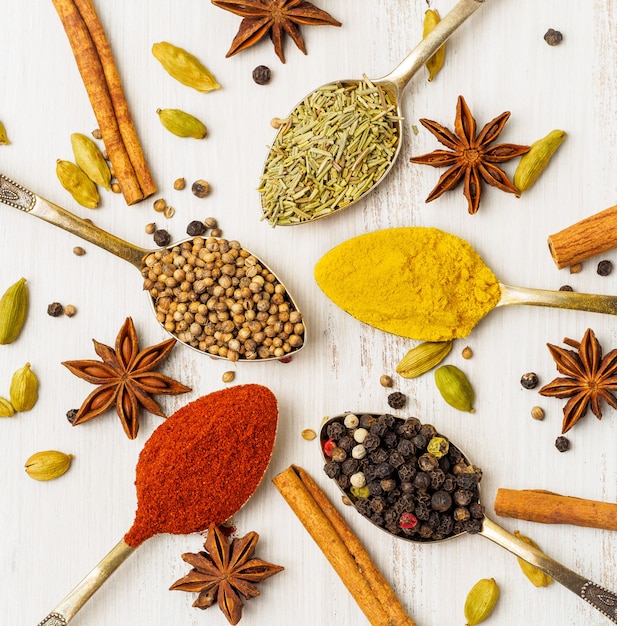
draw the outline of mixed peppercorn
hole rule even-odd
[[[420,541],[435,541],[465,532],[476,533],[481,530],[485,510],[479,500],[479,485],[482,475],[480,468],[469,463],[461,452],[443,436],[439,435],[433,425],[423,424],[415,417],[404,419],[388,414],[364,414],[359,416],[350,413],[329,422],[322,431],[322,446],[326,460],[324,471],[345,493],[360,513],[392,534]]]

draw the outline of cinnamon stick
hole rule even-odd
[[[93,4],[90,0],[52,0],[66,33],[98,124],[115,175],[127,204],[132,205],[155,193],[156,188],[140,145],[109,44]]]
[[[549,524],[566,524],[611,530],[617,530],[617,503],[611,503],[566,496],[543,490],[515,490],[499,488],[497,492],[494,504],[495,513],[499,516]]]
[[[354,533],[311,477],[301,468],[293,465],[272,479],[274,484],[324,554],[373,626],[415,626],[415,622],[408,615],[397,597]]]
[[[617,205],[590,216],[570,226],[559,232],[548,237],[548,244],[550,253],[558,268],[561,269],[583,261],[617,247]]]

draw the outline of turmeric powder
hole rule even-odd
[[[467,336],[478,322],[497,305],[501,296],[501,289],[497,278],[469,243],[449,233],[431,227],[403,227],[377,231],[349,239],[328,252],[317,262],[314,272],[316,281],[325,294],[338,306],[364,323],[393,334],[418,340],[441,341]]]

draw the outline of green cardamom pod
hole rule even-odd
[[[84,207],[92,209],[98,206],[100,198],[96,185],[79,166],[72,162],[65,160],[58,159],[56,165],[56,172],[58,179],[63,187],[70,193],[75,201]]]
[[[206,126],[198,119],[192,115],[178,109],[158,109],[156,111],[163,126],[172,133],[180,137],[191,137],[197,139],[202,139],[206,137],[207,133]]]
[[[108,164],[97,144],[90,138],[80,133],[73,133],[71,136],[71,143],[76,165],[82,169],[92,182],[101,186],[108,190],[111,188],[111,172]]]
[[[13,417],[15,413],[15,410],[12,404],[6,398],[0,397],[0,417]]]
[[[445,51],[446,47],[444,43],[425,64],[425,66],[429,73],[428,81],[430,82],[442,68],[445,60]],[[423,25],[423,38],[425,38],[437,25],[440,21],[439,13],[435,10],[430,9],[425,12],[425,15]]]
[[[159,42],[152,45],[152,53],[170,75],[183,84],[193,88],[201,92],[207,92],[220,89],[220,86],[211,72],[192,54],[183,49],[168,42]]]
[[[453,340],[439,342],[422,342],[410,350],[397,365],[396,370],[403,378],[415,378],[430,370],[441,362],[449,353],[452,347]]]
[[[499,588],[493,577],[489,579],[481,579],[472,587],[467,596],[464,607],[464,614],[467,621],[467,626],[474,626],[486,620],[492,613],[499,598],[500,592]]]
[[[10,142],[7,136],[6,130],[4,125],[0,120],[0,145],[6,145],[10,144]]]
[[[15,371],[12,377],[10,385],[10,401],[16,412],[23,412],[31,410],[34,406],[38,398],[38,380],[31,368],[30,363],[26,363],[25,366]]]
[[[72,461],[73,455],[54,450],[49,450],[38,452],[30,456],[25,463],[25,469],[28,475],[32,478],[39,481],[46,481],[56,479],[68,471]]]
[[[451,406],[461,411],[470,412],[474,411],[473,406],[475,395],[474,390],[466,376],[460,369],[453,365],[445,365],[440,367],[436,370],[434,375],[436,385],[444,400]]]
[[[519,557],[517,557],[518,562],[521,569],[527,578],[537,587],[545,587],[552,583],[552,578],[541,570]],[[517,530],[515,530],[514,535],[521,540],[534,547],[539,549],[539,546],[531,539],[523,535]]]
[[[20,333],[25,321],[27,312],[29,296],[25,278],[22,278],[7,289],[0,299],[0,345],[9,344],[16,340]]]
[[[532,143],[528,152],[522,156],[518,164],[513,177],[513,182],[518,191],[518,197],[523,192],[529,189],[536,181],[544,170],[555,153],[566,137],[566,132],[562,130],[553,130],[544,137]]]

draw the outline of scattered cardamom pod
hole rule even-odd
[[[66,160],[58,159],[56,165],[56,172],[58,179],[63,187],[70,193],[75,201],[86,208],[95,208],[99,205],[100,197],[96,186],[81,168],[74,163]]]
[[[453,365],[445,365],[438,368],[435,372],[435,383],[443,398],[449,405],[461,411],[470,412],[474,411],[473,406],[475,395],[474,389],[464,373],[460,369]]]
[[[521,569],[527,578],[537,587],[545,587],[552,583],[552,578],[536,567],[519,557],[517,557],[518,562]],[[523,535],[517,530],[515,530],[514,535],[521,540],[530,545],[538,549],[540,547],[531,539]]]
[[[4,293],[0,299],[0,344],[4,345],[11,343],[17,339],[21,331],[25,321],[27,312],[29,295],[26,283],[26,278],[22,278],[8,288]]]
[[[70,136],[73,153],[75,158],[75,162],[86,174],[92,182],[103,187],[109,191],[111,187],[111,172],[109,166],[97,144],[90,138],[80,133],[74,133]]]
[[[15,413],[15,410],[12,404],[6,398],[0,397],[0,417],[13,417]]]
[[[415,378],[430,370],[441,362],[449,353],[452,347],[453,340],[439,342],[422,342],[410,350],[397,365],[396,370],[403,378]]]
[[[30,456],[25,463],[25,469],[28,475],[32,478],[39,481],[46,481],[56,479],[65,473],[70,467],[73,455],[54,450],[49,450],[38,452]]]
[[[442,68],[445,60],[445,51],[446,47],[444,43],[425,64],[425,66],[429,73],[428,81],[430,82]],[[441,20],[439,14],[436,10],[429,9],[425,13],[423,25],[423,38],[425,38],[437,25]]]
[[[489,579],[481,579],[472,587],[467,596],[464,607],[464,614],[467,621],[467,626],[474,626],[486,620],[492,613],[499,597],[500,591],[498,586],[493,577]]]
[[[170,75],[183,84],[193,88],[201,92],[207,92],[220,89],[220,86],[213,75],[195,56],[183,49],[168,42],[159,42],[152,45],[152,53]]]
[[[34,406],[38,398],[38,380],[31,368],[30,363],[26,363],[25,366],[15,371],[12,377],[10,385],[10,401],[16,412],[23,412],[31,410]]]
[[[158,109],[156,111],[163,126],[172,133],[180,137],[190,137],[198,139],[206,138],[207,132],[206,126],[198,119],[190,114],[178,109]]]
[[[7,135],[4,124],[0,121],[0,145],[6,145],[10,144],[10,142],[7,136]]]
[[[532,143],[529,151],[521,157],[514,174],[513,178],[513,182],[518,191],[517,198],[523,192],[529,189],[536,181],[540,175],[545,169],[556,151],[563,142],[566,136],[566,132],[562,130],[553,130],[544,137]]]

